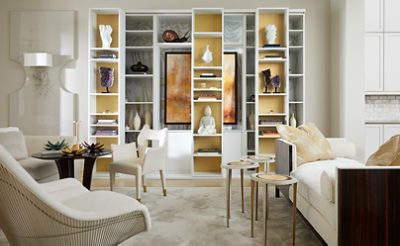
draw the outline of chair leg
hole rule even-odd
[[[143,192],[147,192],[147,188],[145,184],[145,175],[142,175],[142,180]]]
[[[115,173],[114,171],[110,171],[110,190],[113,191],[113,188],[115,184]]]
[[[165,186],[166,184],[165,176],[164,175],[163,170],[158,171],[160,172],[161,183],[163,191],[163,195],[166,196],[167,196],[167,191]]]
[[[136,180],[136,198],[140,203],[141,201],[141,187],[140,187],[142,182],[141,177],[142,179],[142,175],[139,173],[140,174],[136,175],[135,180],[136,178],[135,182]]]

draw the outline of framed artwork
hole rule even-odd
[[[224,117],[224,124],[237,124],[237,52],[225,52],[224,55],[224,103],[223,107]]]
[[[165,115],[165,124],[191,124],[191,52],[167,52],[165,55]]]

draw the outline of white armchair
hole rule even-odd
[[[0,146],[0,226],[11,245],[115,245],[139,233],[150,229],[150,218],[147,208],[134,199],[124,195],[108,191],[99,191],[91,192],[82,186],[79,181],[71,178],[59,180],[43,184],[38,184],[15,160],[5,149],[1,144]]]
[[[159,171],[160,175],[163,194],[165,197],[167,193],[165,186],[166,182],[164,174],[165,163],[167,156],[167,128],[160,130],[151,130],[148,126],[144,126],[139,135],[137,140],[138,142],[138,151],[139,155],[136,154],[136,148],[134,143],[121,145],[112,145],[113,155],[113,161],[110,166],[110,187],[112,191],[115,184],[115,173],[123,173],[133,175],[136,177],[136,197],[139,202],[141,198],[140,187],[142,182],[144,192],[147,192],[144,175],[155,171]],[[148,146],[151,142],[151,147]]]

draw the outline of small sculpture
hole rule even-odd
[[[214,117],[210,115],[212,114],[211,108],[208,104],[205,108],[204,113],[205,114],[200,120],[200,125],[198,131],[199,134],[204,135],[211,135],[216,134],[215,121]]]
[[[102,48],[110,48],[111,42],[112,44],[112,39],[111,35],[113,30],[112,31],[112,27],[109,25],[99,25],[99,29],[100,35],[102,42]]]
[[[101,67],[99,68],[100,78],[100,82],[102,87],[106,87],[106,92],[102,92],[105,93],[110,93],[109,88],[110,87],[113,85],[114,79],[114,68],[106,67]]]
[[[279,75],[275,75],[272,79],[272,84],[275,89],[274,93],[278,93],[277,89],[280,87],[281,83],[280,77]]]
[[[96,153],[101,152],[104,150],[104,144],[98,142],[94,143],[92,143],[90,144],[85,141],[84,142],[82,145],[82,147],[86,149],[89,154],[96,154],[94,153],[98,152]]]
[[[267,25],[265,28],[265,29],[267,44],[274,44],[275,42],[275,40],[277,36],[277,29],[275,25]]]
[[[262,72],[264,76],[264,93],[268,93],[268,88],[272,81],[271,80],[271,71],[268,67],[268,69],[262,71]]]
[[[206,49],[202,57],[202,60],[206,63],[211,63],[213,59],[212,54],[212,53],[209,49],[209,44],[208,46],[207,44]]]
[[[189,40],[190,34],[190,30],[187,32],[181,37],[179,37],[179,36],[175,31],[171,30],[165,30],[162,35],[162,39],[166,42],[187,42]]]

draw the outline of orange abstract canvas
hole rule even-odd
[[[237,57],[237,53],[233,52],[225,52],[224,55],[224,124],[237,124],[237,112],[236,97],[237,93],[236,92],[237,88],[236,83],[237,85],[236,78],[237,80],[236,71]]]
[[[190,52],[167,52],[165,56],[165,72],[166,76],[165,89],[165,124],[191,124],[191,56]]]

